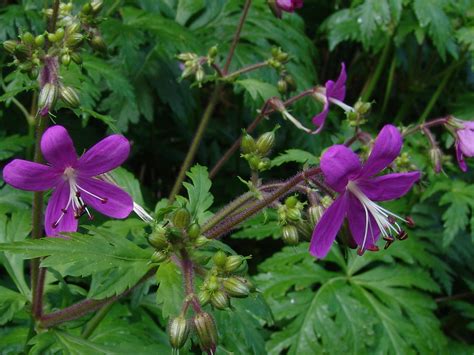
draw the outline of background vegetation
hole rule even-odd
[[[255,217],[223,240],[238,254],[253,256],[248,261],[248,272],[260,293],[233,303],[233,311],[214,311],[221,341],[217,353],[255,354],[372,353],[472,353],[472,332],[474,328],[474,201],[473,168],[462,174],[454,160],[453,138],[441,128],[434,131],[444,152],[442,173],[434,174],[427,138],[420,133],[406,138],[404,149],[405,164],[423,170],[423,180],[408,197],[389,204],[392,209],[417,221],[407,240],[387,250],[358,257],[352,250],[334,247],[328,259],[316,261],[309,255],[307,242],[294,247],[284,246],[275,216],[271,212]],[[232,71],[267,59],[275,45],[291,55],[286,69],[294,77],[297,93],[338,76],[341,61],[346,63],[348,75],[346,103],[354,104],[359,97],[374,104],[363,129],[374,134],[386,123],[406,126],[450,114],[470,121],[474,116],[474,80],[472,55],[474,51],[474,2],[470,0],[400,0],[306,1],[302,11],[275,19],[264,1],[254,0],[230,69]],[[213,83],[198,86],[180,78],[181,72],[176,55],[185,51],[205,55],[211,46],[218,45],[217,63],[224,62],[245,2],[240,0],[106,0],[100,30],[108,49],[106,55],[84,49],[82,66],[61,67],[63,81],[79,90],[81,107],[75,110],[58,109],[53,120],[69,128],[79,152],[111,132],[120,132],[133,142],[132,154],[118,175],[135,199],[153,212],[158,201],[168,196],[213,89]],[[167,319],[180,307],[181,281],[172,263],[160,265],[157,276],[110,306],[104,319],[87,339],[80,338],[81,328],[93,317],[89,315],[33,337],[30,348],[31,353],[170,353],[166,332]],[[152,251],[142,248],[144,228],[139,220],[107,221],[98,217],[88,229],[90,233],[106,236],[72,252],[64,249],[46,259],[49,272],[46,284],[46,303],[49,310],[61,309],[85,297],[102,299],[122,292],[142,277]],[[278,95],[278,75],[272,68],[263,68],[244,75],[219,90],[217,105],[194,161],[210,169],[239,136],[267,98]],[[2,95],[0,99],[0,164],[5,164],[13,157],[32,157],[33,129],[26,118],[36,101],[33,91],[37,83],[10,65],[12,58],[5,50],[0,52]],[[281,124],[272,156],[272,169],[262,175],[268,179],[283,179],[296,174],[309,159],[313,164],[328,145],[351,138],[353,131],[341,110],[331,110],[325,131],[315,137],[296,130],[276,113],[257,127],[257,134]],[[6,354],[23,352],[30,331],[28,269],[23,257],[7,252],[0,254],[0,350]],[[0,243],[26,240],[31,230],[30,212],[32,195],[4,185],[0,189]],[[45,28],[44,0],[0,1],[0,41],[15,38],[24,31],[40,33]],[[250,171],[237,152],[212,180],[213,211],[248,189],[235,176],[248,178]],[[91,250],[134,256],[134,262],[122,263],[107,259],[95,268],[87,268]],[[322,108],[309,97],[293,106],[291,112],[309,125],[311,117]],[[207,181],[207,175],[196,169],[194,179]],[[32,249],[26,257],[44,256]],[[80,8],[84,2],[77,0],[73,6]]]

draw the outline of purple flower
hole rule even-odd
[[[303,4],[303,0],[276,0],[276,5],[280,10],[288,12],[293,12],[296,10],[294,9],[302,8]]]
[[[456,130],[455,136],[456,138],[455,145],[457,158],[460,169],[465,172],[467,171],[467,165],[464,159],[464,156],[470,157],[474,157],[474,122],[457,120],[456,121],[462,128]]]
[[[351,150],[343,145],[335,145],[331,147],[323,154],[320,165],[327,184],[340,195],[325,212],[313,232],[310,248],[311,254],[319,258],[326,257],[346,216],[354,242],[359,246],[359,255],[366,250],[377,250],[375,244],[380,234],[388,241],[394,241],[393,234],[401,238],[406,236],[395,219],[405,220],[380,206],[374,202],[396,199],[407,193],[415,182],[420,178],[420,173],[416,171],[404,173],[396,173],[379,176],[375,176],[392,163],[399,154],[402,146],[402,137],[397,128],[392,125],[386,125],[379,134],[369,157],[365,163],[361,164],[358,156]]]
[[[115,218],[126,218],[133,209],[133,201],[130,195],[114,185],[97,178],[98,175],[103,174],[121,165],[129,155],[130,145],[126,138],[120,135],[112,135],[99,142],[78,158],[72,140],[64,127],[57,125],[48,129],[43,135],[41,141],[41,150],[49,165],[45,165],[18,159],[12,161],[3,169],[3,179],[12,186],[19,189],[31,191],[41,191],[53,189],[52,195],[48,203],[45,218],[45,228],[47,236],[56,236],[62,232],[73,232],[77,230],[79,217],[86,214],[92,219],[88,206],[92,207],[105,215]]]
[[[341,71],[338,78],[336,82],[330,80],[325,83],[325,89],[321,90],[323,92],[315,92],[315,97],[322,101],[324,105],[323,110],[318,114],[313,117],[312,121],[314,125],[318,127],[316,133],[320,132],[324,126],[325,121],[328,114],[330,102],[335,104],[341,107],[346,111],[353,111],[353,109],[347,105],[344,104],[343,101],[345,97],[345,92],[346,90],[345,85],[347,77],[344,63],[341,64]]]

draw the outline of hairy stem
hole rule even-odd
[[[188,302],[192,305],[193,309],[196,313],[201,313],[201,306],[194,293],[194,268],[193,263],[187,251],[184,248],[180,250],[180,256],[181,258],[180,262],[182,270],[183,282],[184,280],[185,296],[186,302]]]
[[[198,149],[204,133],[207,126],[217,104],[222,86],[220,85],[216,85],[208,104],[204,112],[194,137],[187,153],[185,159],[182,164],[177,178],[171,191],[169,198],[170,202],[173,202],[176,196],[179,192],[186,173],[193,161],[196,153]]]
[[[449,114],[448,116],[434,119],[427,122],[422,123],[408,129],[402,133],[404,137],[424,129],[425,128],[430,128],[436,126],[443,125],[447,123],[450,117]]]
[[[223,70],[224,75],[226,75],[230,66],[236,47],[240,38],[240,35],[251,5],[251,0],[246,0],[236,31],[234,35],[232,43],[228,53],[226,61]]]
[[[226,80],[227,80],[238,76],[242,74],[250,72],[264,67],[268,66],[268,64],[265,60],[265,62],[256,63],[242,68],[226,75],[221,79]]]
[[[321,170],[318,166],[302,172],[296,175],[283,184],[283,185],[271,194],[263,197],[263,199],[258,201],[252,206],[240,213],[227,219],[213,228],[203,234],[210,239],[215,239],[227,233],[239,224],[262,210],[273,202],[281,198],[292,190],[294,186],[305,180],[318,174],[320,174]]]

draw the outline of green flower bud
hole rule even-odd
[[[197,55],[194,53],[187,52],[185,53],[180,53],[177,57],[180,61],[187,62],[193,61],[193,60],[197,59]]]
[[[33,45],[35,40],[34,36],[29,32],[26,32],[21,35],[22,42],[28,45]]]
[[[36,45],[36,46],[41,47],[43,46],[45,42],[45,38],[44,35],[39,35],[35,37],[34,41]]]
[[[206,289],[199,291],[198,297],[200,304],[203,306],[210,302],[211,297],[211,293]]]
[[[297,86],[297,85],[292,75],[286,74],[288,75],[285,75],[284,79],[288,85],[288,87],[289,91],[293,91],[296,90]]]
[[[267,158],[262,158],[258,165],[258,170],[260,171],[264,171],[270,169],[271,165],[271,161]]]
[[[208,51],[208,57],[213,58],[215,58],[218,52],[218,50],[217,46],[215,46],[211,47]]]
[[[232,255],[227,257],[224,269],[227,273],[231,273],[237,270],[242,264],[244,260],[244,258],[242,256],[238,255]]]
[[[168,253],[161,250],[158,250],[153,253],[151,257],[151,261],[154,263],[159,263],[163,262],[167,260],[169,256]]]
[[[203,246],[209,242],[209,239],[206,237],[202,235],[198,237],[194,242],[195,247],[197,247],[198,248]]]
[[[202,82],[204,78],[205,74],[204,70],[201,68],[199,68],[196,72],[195,77],[197,82]]]
[[[281,94],[285,94],[288,90],[288,85],[286,81],[282,79],[280,79],[277,84],[278,92]]]
[[[101,10],[103,7],[103,1],[101,0],[92,0],[90,4],[91,4],[92,11],[95,15],[96,14],[101,11]]]
[[[14,51],[14,55],[21,61],[23,61],[27,59],[29,55],[29,51],[27,47],[23,44],[19,44],[15,47]]]
[[[39,95],[38,102],[38,106],[40,110],[46,109],[47,107],[48,111],[52,109],[57,99],[58,94],[58,90],[56,85],[50,83],[46,83],[41,90]]]
[[[289,57],[288,53],[286,53],[280,50],[280,52],[278,54],[276,59],[281,62],[283,63],[284,62],[288,61]]]
[[[78,33],[71,33],[73,34],[69,35],[66,41],[66,45],[71,48],[76,47],[79,45],[80,45],[84,38],[82,34]]]
[[[226,264],[227,258],[227,257],[226,253],[220,250],[219,251],[215,253],[213,257],[213,261],[216,266],[220,268],[224,268]]]
[[[65,86],[61,86],[60,89],[59,93],[62,100],[69,106],[73,108],[76,108],[80,106],[80,100],[78,95],[76,91],[71,87]]]
[[[82,60],[83,62],[81,55],[77,53],[71,53],[70,55],[72,60],[77,64],[82,64]]]
[[[59,41],[58,38],[55,33],[48,33],[47,36],[49,42],[54,43],[58,41]]]
[[[318,205],[316,206],[311,206],[308,210],[309,219],[312,226],[315,226],[319,221],[324,211],[324,209],[322,206]]]
[[[166,237],[166,229],[160,226],[158,226],[148,237],[148,241],[150,245],[159,250],[167,248],[169,245],[168,241]]]
[[[70,64],[71,60],[71,59],[70,55],[66,53],[61,56],[61,63],[67,66]]]
[[[287,225],[283,226],[283,242],[288,245],[294,245],[298,244],[299,240],[298,231],[296,227],[292,225]]]
[[[58,28],[55,33],[55,34],[57,41],[61,41],[64,38],[65,32],[64,28]]]
[[[275,142],[275,133],[276,132],[272,131],[271,132],[267,132],[261,135],[258,139],[256,143],[257,150],[262,156],[266,156],[270,151],[272,149]]]
[[[173,218],[173,223],[176,227],[180,228],[184,228],[183,229],[188,227],[190,223],[191,217],[190,213],[184,208],[180,208],[174,213]]]
[[[216,346],[218,338],[217,331],[214,320],[210,314],[206,312],[201,312],[194,316],[193,320],[196,331],[202,350],[207,352],[215,353]]]
[[[3,44],[4,49],[11,54],[13,54],[14,53],[16,48],[18,44],[18,42],[13,40],[6,40],[8,41],[4,41]]]
[[[96,35],[91,39],[90,44],[93,49],[98,51],[101,52],[105,52],[107,51],[107,47],[102,37],[98,35]]]
[[[229,307],[229,299],[227,295],[223,291],[217,290],[211,296],[210,303],[216,308],[221,310],[225,309]]]
[[[311,239],[312,233],[314,229],[314,225],[311,225],[306,221],[301,220],[295,225],[298,231],[298,236],[303,240],[308,241]]]
[[[81,11],[82,13],[87,15],[88,14],[92,11],[92,7],[90,3],[86,3],[83,7]]]
[[[368,113],[370,111],[371,107],[371,103],[369,102],[363,102],[359,99],[354,106],[354,110],[358,113],[362,115],[364,115]]]
[[[291,221],[296,222],[300,220],[301,220],[301,212],[299,209],[295,207],[296,208],[291,208],[287,210],[286,217]]]
[[[170,243],[175,243],[181,241],[183,238],[183,234],[182,229],[175,227],[169,227],[168,230],[167,239],[168,239]]]
[[[286,207],[291,208],[297,207],[296,206],[298,202],[299,202],[297,198],[294,196],[289,196],[285,201],[285,203]]]
[[[250,168],[253,170],[258,170],[260,165],[261,161],[260,157],[253,155],[248,159],[248,160]]]
[[[218,290],[219,288],[219,283],[217,278],[215,275],[211,275],[206,281],[205,285],[205,289],[206,289],[212,293]]]
[[[33,66],[31,62],[27,62],[20,64],[18,67],[21,72],[26,73],[32,70]]]
[[[168,328],[168,332],[170,344],[174,349],[178,349],[182,347],[186,342],[188,338],[190,332],[190,328],[186,319],[182,316],[178,316],[170,321]]]
[[[230,296],[235,297],[247,297],[249,294],[250,290],[246,279],[238,277],[231,277],[224,280],[223,285],[224,289]]]
[[[256,148],[256,144],[254,139],[251,135],[246,132],[243,135],[241,142],[241,149],[244,154],[247,154],[255,152]]]
[[[81,27],[80,23],[78,22],[74,22],[66,28],[66,34],[69,38],[71,35],[78,34],[77,32],[79,32]]]
[[[201,229],[198,223],[194,223],[192,224],[191,224],[187,231],[188,235],[189,238],[194,240],[195,239],[199,237],[201,232]]]

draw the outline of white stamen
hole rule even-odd
[[[355,109],[352,107],[339,100],[335,98],[330,97],[329,100],[332,103],[340,107],[346,112],[355,112]]]
[[[281,112],[284,118],[288,119],[291,122],[298,128],[302,130],[307,133],[311,134],[315,134],[316,132],[309,129],[304,126],[294,117],[287,111],[286,110]]]
[[[355,182],[349,181],[347,188],[361,203],[365,212],[366,223],[363,241],[361,247],[362,251],[366,245],[368,233],[368,226],[370,227],[372,238],[372,242],[375,243],[371,222],[370,215],[372,216],[382,235],[387,238],[392,238],[390,234],[392,233],[398,234],[402,232],[400,225],[392,219],[394,218],[406,222],[406,220],[401,217],[378,205],[367,197],[359,188]]]
[[[145,222],[150,223],[155,221],[153,217],[149,214],[147,213],[143,207],[138,204],[134,202],[133,205],[133,211]]]

